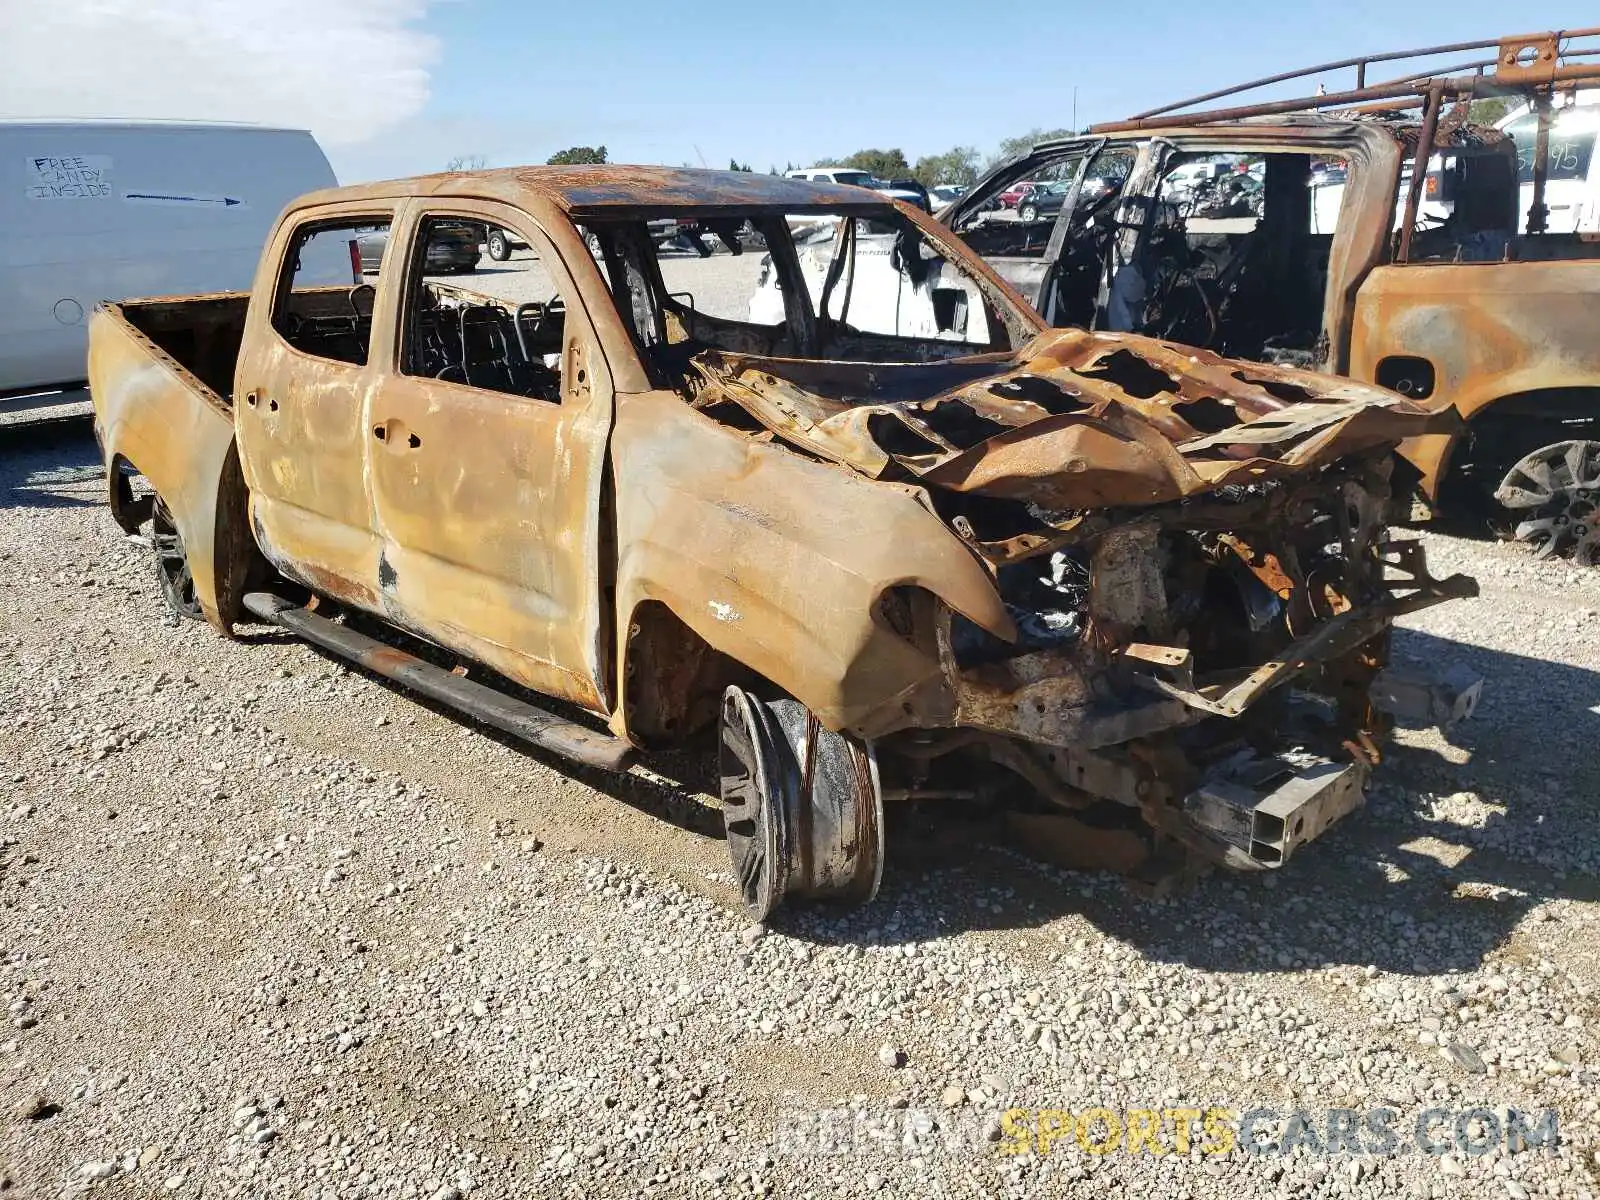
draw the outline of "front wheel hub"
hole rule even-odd
[[[829,731],[800,703],[789,698],[765,700],[733,685],[724,693],[720,725],[719,770],[724,819],[730,855],[743,900],[755,919],[764,920],[788,898],[865,903],[876,894],[882,871],[882,806],[875,759],[867,745],[845,734]]]
[[[1547,445],[1525,456],[1511,468],[1495,492],[1495,500],[1521,517],[1514,531],[1515,538],[1534,546],[1536,557],[1547,558],[1570,552],[1576,564],[1592,566],[1600,559],[1600,505],[1595,496],[1600,487],[1600,441],[1577,439]]]

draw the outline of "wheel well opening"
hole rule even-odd
[[[680,743],[712,725],[719,713],[722,693],[730,682],[753,687],[760,678],[728,656],[714,649],[663,602],[650,600],[635,607],[628,627],[624,661],[623,699],[628,730],[635,740],[648,747]]]
[[[1493,494],[1510,469],[1525,456],[1544,446],[1569,439],[1600,439],[1600,387],[1533,390],[1505,395],[1480,408],[1472,417],[1450,455],[1439,488],[1440,510],[1449,517],[1476,521],[1499,513]]]
[[[134,479],[142,479],[142,472],[122,454],[114,454],[108,467],[108,503],[115,521],[124,532],[130,535],[136,534],[143,525],[150,520],[155,497],[148,485],[135,492]]]

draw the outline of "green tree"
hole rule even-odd
[[[1468,119],[1471,123],[1492,126],[1510,111],[1511,101],[1505,97],[1489,97],[1472,101],[1469,107]]]
[[[597,147],[575,146],[560,151],[550,156],[547,161],[548,165],[603,164],[607,163],[607,148],[602,145]]]
[[[489,165],[487,157],[480,154],[456,155],[447,162],[444,169],[449,172],[471,171],[484,169]]]
[[[903,178],[911,175],[911,169],[901,149],[895,148],[890,150],[870,149],[859,150],[837,161],[839,166],[866,171],[881,179]]]
[[[728,170],[734,172],[753,173],[753,169],[748,163],[744,164],[740,164],[737,159],[731,158]]]
[[[1000,143],[997,153],[990,165],[1011,159],[1025,153],[1038,143],[1061,138],[1075,137],[1075,131],[1061,128],[1048,130],[1040,128],[1036,128],[1019,136],[1003,139]]]
[[[923,186],[931,187],[941,184],[970,185],[976,181],[981,157],[977,148],[959,146],[943,153],[919,157],[911,173]]]

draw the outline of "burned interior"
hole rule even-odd
[[[787,357],[886,362],[928,360],[1016,348],[1031,335],[997,303],[992,283],[961,269],[930,231],[889,206],[875,205],[772,209],[648,209],[621,217],[585,214],[580,225],[637,347],[663,384],[690,393],[699,386],[694,358],[710,350]],[[696,273],[709,250],[708,242],[735,256],[750,256],[750,266],[733,292],[709,292]],[[663,244],[657,229],[668,222],[677,227],[692,224],[697,232]]]
[[[1337,157],[1281,148],[1208,145],[1187,148],[1094,140],[1043,150],[984,185],[988,194],[1016,178],[1042,179],[1061,199],[1025,203],[1012,212],[983,201],[963,208],[954,226],[959,235],[1016,283],[1052,324],[1141,333],[1264,362],[1311,367],[1323,361],[1323,303],[1346,163]]]

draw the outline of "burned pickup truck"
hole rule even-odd
[[[1090,128],[1083,136],[1039,145],[978,182],[942,217],[1055,325],[1150,334],[1240,357],[1343,374],[1400,391],[1428,408],[1455,412],[1458,424],[1406,441],[1394,489],[1407,517],[1445,516],[1527,540],[1541,556],[1569,554],[1582,564],[1600,563],[1600,215],[1591,165],[1600,113],[1599,27],[1355,58],[1273,76]],[[1057,201],[1018,213],[997,203],[1021,179],[1053,192]],[[1249,101],[1267,87],[1292,98]]]
[[[1391,448],[1434,420],[1397,394],[1312,373],[1246,364],[1160,340],[1046,328],[1016,293],[932,219],[868,191],[742,174],[642,168],[543,168],[458,174],[316,193],[289,207],[267,245],[253,293],[105,304],[92,320],[90,369],[113,512],[127,531],[149,525],[162,587],[174,609],[230,633],[242,621],[271,622],[557,754],[605,768],[716,728],[727,837],[743,899],[762,917],[786,897],[868,899],[881,879],[885,804],[1007,802],[1123,825],[1171,852],[1249,869],[1274,867],[1358,802],[1390,720],[1380,708],[1389,629],[1397,615],[1476,591],[1468,578],[1430,578],[1418,543],[1391,541],[1383,523]],[[433,231],[464,219],[502,228],[531,250],[491,295],[425,273]],[[378,227],[392,232],[375,282],[302,287],[301,265]],[[729,250],[710,257],[658,246],[650,222],[693,219]],[[900,280],[893,306],[856,304],[858,275],[889,270]],[[796,230],[812,255],[832,239],[822,277],[801,269]],[[564,702],[565,716],[531,705],[523,689]],[[783,301],[774,321],[751,320],[775,289]],[[434,660],[453,654],[474,664],[468,679]],[[740,253],[752,227],[767,253]],[[409,652],[388,629],[430,644]]]

